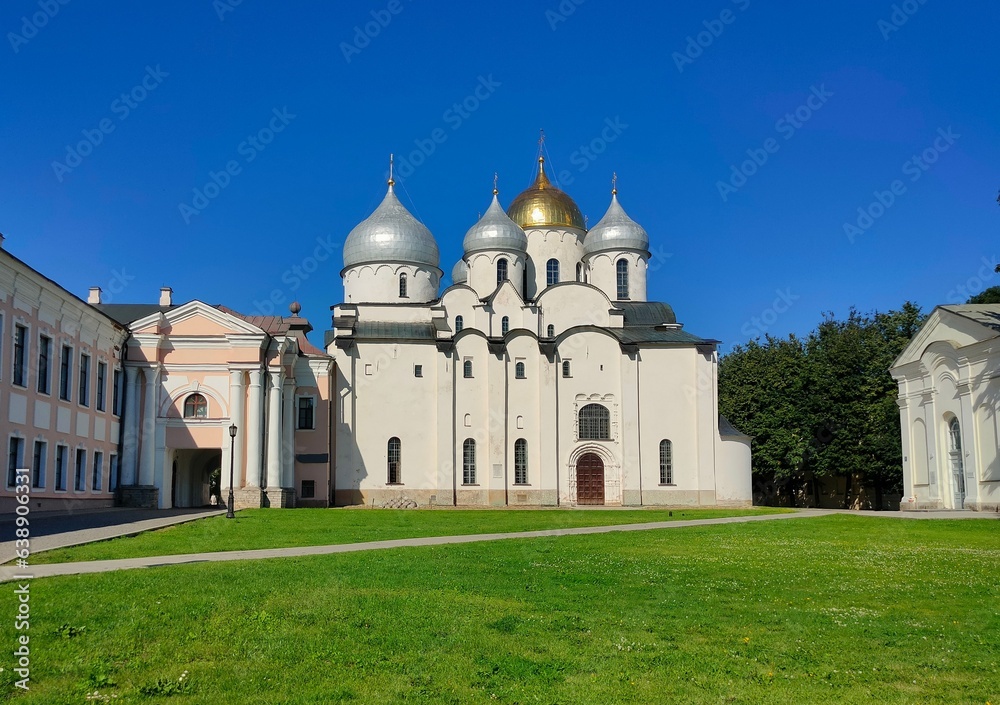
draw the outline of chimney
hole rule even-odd
[[[159,305],[162,307],[168,307],[172,306],[172,289],[169,287],[162,287],[160,290],[160,296]]]
[[[89,289],[89,293],[87,301],[88,304],[102,304],[102,289],[99,287],[92,287]]]

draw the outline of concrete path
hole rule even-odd
[[[415,546],[429,546],[501,540],[682,528],[686,527],[806,518],[841,513],[904,519],[999,519],[1000,515],[966,512],[861,512],[842,510],[802,509],[792,513],[662,522],[504,533],[412,538],[345,544],[205,553],[29,566],[23,569],[7,566],[0,567],[0,582],[65,575],[105,572],[138,568],[199,563],[322,555]]]

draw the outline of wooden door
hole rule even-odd
[[[600,457],[592,453],[587,453],[578,460],[576,468],[577,496],[577,503],[583,505],[604,505],[604,464]]]

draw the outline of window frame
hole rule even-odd
[[[315,487],[316,483],[315,480],[302,479],[300,486],[300,497],[303,499],[315,499]],[[309,494],[306,493],[306,487],[309,486]]]
[[[526,379],[526,369],[525,362],[520,360],[515,362],[515,379]]]
[[[75,348],[71,345],[63,343],[60,350],[59,400],[68,402],[72,402],[73,380],[73,361],[75,358]]]
[[[118,490],[119,455],[117,453],[109,453],[108,476],[109,480],[108,485],[108,492],[112,493]]]
[[[672,441],[668,439],[662,439],[659,445],[659,473],[660,485],[675,485],[673,474],[672,449]]]
[[[548,324],[546,329],[547,337],[550,338],[555,338],[555,326],[552,324]]]
[[[106,412],[106,396],[108,363],[102,360],[98,360],[97,367],[95,397],[95,410],[101,412]]]
[[[66,443],[56,443],[56,454],[54,460],[54,491],[59,492],[64,492],[68,491],[68,452],[70,448]]]
[[[122,405],[122,380],[124,376],[121,368],[116,366],[113,370],[112,375],[112,414],[117,417],[121,417]]]
[[[296,395],[296,431],[311,431],[316,430],[316,414],[317,408],[316,399],[316,395]],[[308,411],[310,426],[302,425],[303,418],[302,417],[303,411]],[[307,400],[308,406],[305,410],[301,404]]]
[[[187,419],[207,419],[209,406],[207,397],[203,394],[199,392],[192,392],[185,397],[182,407],[182,418]],[[203,409],[203,413],[199,413],[199,409]],[[189,414],[189,408],[193,412]]]
[[[464,329],[464,317],[461,315],[456,315],[454,319],[454,326],[456,334],[460,332]]]
[[[393,436],[387,442],[387,485],[402,485],[401,470],[401,441],[397,436]]]
[[[100,492],[103,490],[104,452],[96,449],[93,453],[91,484],[91,492]]]
[[[409,298],[408,293],[408,278],[406,272],[401,272],[398,277],[399,298]]]
[[[504,315],[501,319],[501,336],[505,336],[509,333],[510,327],[510,321],[509,316]]]
[[[508,280],[509,265],[508,260],[504,257],[500,257],[496,263],[497,286],[501,285],[503,282]]]
[[[79,358],[79,367],[78,384],[79,396],[77,401],[78,405],[87,408],[90,406],[90,371],[91,357],[88,353],[81,351]]]
[[[74,492],[86,492],[87,488],[87,449],[82,447],[77,447],[75,451],[74,480]]]
[[[15,321],[12,360],[12,370],[11,385],[22,388],[28,388],[29,378],[29,366],[27,362],[30,350],[29,326]]]
[[[413,368],[414,370],[414,378],[423,378],[423,364],[414,364]]]
[[[528,466],[527,443],[526,439],[520,438],[515,441],[514,448],[514,485],[528,485]]]
[[[630,263],[627,258],[622,257],[616,261],[616,288],[617,300],[622,301],[630,300],[629,292],[630,286],[630,278],[629,273]]]
[[[8,460],[7,487],[10,489],[15,488],[17,484],[17,470],[23,468],[24,451],[25,441],[23,436],[16,434],[10,434],[8,437]]]
[[[579,440],[612,441],[611,429],[611,417],[610,410],[601,403],[591,402],[580,408],[577,413],[577,436]],[[587,413],[589,411],[597,413]]]
[[[560,282],[560,264],[558,258],[550,258],[546,263],[546,286],[552,286]]]
[[[562,370],[562,378],[572,378],[572,372],[571,359],[563,359],[561,364]]]
[[[470,379],[474,378],[473,371],[473,362],[471,358],[466,358],[463,362],[463,379]]]
[[[37,392],[51,397],[51,368],[53,344],[53,338],[40,331],[38,343],[38,367],[36,385]]]
[[[463,486],[476,486],[476,442],[473,438],[468,438],[463,441],[462,453],[463,471]]]
[[[48,442],[43,439],[35,439],[33,446],[32,465],[32,489],[44,489],[46,482],[46,474],[48,458]]]

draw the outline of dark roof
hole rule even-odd
[[[965,304],[963,305],[950,305],[942,306],[942,308],[958,315],[965,317],[993,330],[1000,332],[1000,304]]]
[[[751,438],[748,435],[736,429],[726,417],[719,415],[719,432],[721,437],[740,437]]]
[[[166,307],[155,304],[94,304],[93,307],[116,321],[123,325],[127,325],[134,321],[144,318],[156,312],[164,313],[176,307],[177,306],[170,306]]]
[[[354,331],[355,336],[365,339],[390,340],[395,340],[399,341],[408,340],[432,341],[436,339],[435,327],[430,323],[409,322],[357,321]]]
[[[654,326],[668,324],[676,324],[677,320],[674,311],[668,304],[660,302],[615,302],[614,306],[624,312],[625,326]]]
[[[623,344],[645,344],[652,343],[693,345],[714,344],[718,341],[704,339],[680,329],[662,329],[651,326],[632,326],[619,329],[611,328],[607,330],[611,333]]]
[[[252,316],[245,315],[222,305],[216,305],[215,308],[223,312],[247,322],[261,329],[271,335],[279,335],[284,334],[288,331],[289,326],[286,320],[279,316]]]

